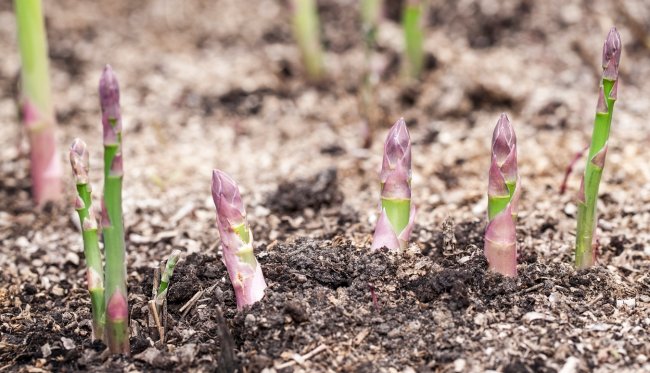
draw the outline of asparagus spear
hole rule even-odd
[[[103,233],[106,261],[106,330],[108,347],[112,353],[118,353],[129,354],[128,298],[126,284],[126,260],[124,234],[122,215],[122,182],[123,176],[122,153],[122,124],[119,100],[119,87],[117,78],[108,64],[104,69],[99,85],[99,92],[102,115],[104,151],[104,196],[102,210],[102,217]]]
[[[421,24],[421,16],[423,6],[421,0],[407,0],[403,8],[402,23],[405,40],[406,70],[409,76],[413,78],[418,78],[422,70],[424,64],[423,39]]]
[[[156,301],[160,306],[166,297],[167,292],[170,280],[173,274],[175,267],[180,256],[180,250],[174,250],[169,257],[166,263],[165,269],[162,274],[156,297]]]
[[[308,75],[310,79],[317,80],[321,78],[323,74],[323,63],[321,43],[320,38],[319,19],[315,0],[292,0],[291,4],[293,28],[293,32],[298,44]]]
[[[506,114],[501,114],[494,131],[492,139],[492,146],[491,165],[489,171],[488,198],[488,217],[489,221],[485,234],[485,243],[484,250],[490,269],[501,274],[514,277],[517,273],[516,267],[517,263],[516,234],[515,226],[518,201],[521,189],[521,185],[517,170],[517,149],[515,132]]]
[[[594,232],[597,220],[596,211],[596,206],[600,181],[604,167],[614,106],[617,98],[618,76],[618,71],[622,48],[620,36],[614,26],[609,32],[603,47],[602,62],[603,73],[599,90],[599,96],[588,158],[578,199],[578,209],[575,260],[576,268],[585,268],[594,265],[596,260],[596,253],[594,239]]]
[[[103,339],[104,335],[105,313],[105,308],[102,259],[99,246],[97,220],[94,214],[92,206],[91,189],[88,176],[89,168],[89,155],[86,144],[80,139],[75,139],[71,146],[69,155],[78,195],[75,204],[82,227],[82,232],[84,247],[84,254],[87,264],[87,284],[91,299],[91,305],[93,320],[93,339]]]
[[[32,181],[32,193],[36,204],[60,200],[61,196],[61,189],[62,167],[56,147],[56,127],[50,85],[47,51],[47,43],[42,12],[41,0],[13,0],[16,14],[18,40],[22,62],[21,75],[22,96],[20,102],[23,122],[28,133],[30,145],[30,169]]]
[[[384,153],[381,174],[381,214],[376,226],[371,249],[377,249],[383,247],[393,250],[404,249],[407,245],[414,223],[415,207],[411,202],[411,146],[410,137],[404,119],[400,118],[389,131],[384,147]]]
[[[212,194],[217,214],[217,224],[221,239],[221,244],[224,261],[234,290],[238,309],[240,310],[247,306],[251,305],[263,298],[266,285],[261,268],[254,255],[252,234],[246,218],[245,208],[237,185],[233,179],[223,172],[215,169],[212,175]]]

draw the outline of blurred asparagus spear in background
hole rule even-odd
[[[603,47],[602,60],[603,73],[599,91],[599,95],[591,142],[589,149],[588,158],[578,198],[578,209],[575,260],[576,268],[585,268],[594,265],[596,260],[596,250],[594,250],[594,232],[597,220],[596,209],[599,185],[605,163],[606,153],[614,106],[617,98],[619,65],[622,48],[620,36],[614,26],[609,32]]]
[[[321,78],[323,74],[323,61],[321,44],[319,19],[315,0],[291,0],[292,19],[294,36],[299,46],[308,76],[311,80],[317,80]]]
[[[521,185],[517,170],[517,149],[515,132],[506,114],[501,114],[494,131],[492,139],[491,162],[489,173],[488,196],[488,217],[489,221],[485,234],[485,243],[484,250],[490,269],[507,276],[517,276],[517,267],[516,231],[515,227],[517,208]]]
[[[84,248],[84,254],[87,264],[87,284],[91,299],[91,305],[93,320],[93,339],[104,339],[105,308],[102,259],[99,246],[97,221],[92,207],[91,186],[89,182],[89,155],[86,144],[81,139],[74,139],[70,149],[70,160],[78,194],[75,205],[81,223]]]
[[[373,238],[372,249],[377,249],[383,247],[393,250],[406,249],[414,223],[415,207],[411,202],[411,140],[404,119],[400,118],[391,128],[385,141],[382,167],[380,176],[381,180],[381,214],[377,223]]]
[[[122,121],[121,116],[119,87],[117,79],[110,66],[106,65],[102,74],[99,85],[99,93],[102,116],[104,151],[104,193],[102,217],[103,233],[106,262],[106,323],[107,345],[112,353],[118,353],[129,354],[128,298],[126,284],[126,259],[124,233],[122,214],[122,185],[123,175],[122,152]]]
[[[369,148],[372,144],[373,134],[379,120],[378,108],[376,102],[375,86],[379,80],[379,74],[373,66],[373,55],[376,45],[376,35],[382,11],[382,0],[362,0],[360,3],[360,10],[362,22],[362,31],[364,38],[365,72],[364,70],[363,81],[359,93],[360,111],[364,120],[363,143],[363,148]]]
[[[30,169],[32,181],[32,193],[36,204],[42,204],[48,201],[56,201],[61,199],[61,189],[62,167],[57,151],[56,136],[56,127],[51,92],[48,63],[48,49],[43,17],[41,0],[14,0],[17,25],[18,42],[21,56],[21,94],[20,103],[22,120],[28,133],[30,145]]]
[[[223,258],[234,290],[238,309],[240,310],[255,303],[263,298],[266,285],[261,268],[254,255],[252,233],[248,224],[244,205],[242,201],[238,187],[234,180],[220,170],[213,170],[212,179],[212,194],[217,214],[217,224],[220,235]]]
[[[421,21],[423,9],[423,5],[421,0],[406,0],[403,10],[402,17],[402,24],[405,41],[405,57],[406,62],[405,66],[407,74],[412,78],[418,78],[422,70],[424,64],[423,41],[423,37]]]

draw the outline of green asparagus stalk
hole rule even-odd
[[[101,340],[104,336],[105,308],[102,259],[99,247],[97,220],[92,207],[91,188],[88,177],[89,167],[89,155],[86,144],[81,139],[74,139],[70,149],[70,160],[78,194],[75,205],[82,227],[82,232],[84,247],[84,253],[87,264],[87,284],[91,299],[91,307],[93,319],[93,339]]]
[[[21,96],[20,103],[22,115],[22,119],[27,130],[30,144],[30,170],[32,181],[32,193],[36,204],[42,204],[48,201],[56,201],[61,199],[61,189],[62,167],[56,147],[56,127],[51,94],[47,52],[47,43],[42,12],[41,0],[14,0],[17,25],[18,42],[21,56]]]
[[[104,196],[102,210],[102,217],[103,233],[106,261],[106,323],[107,345],[112,353],[122,353],[128,355],[130,351],[129,343],[128,304],[126,281],[126,260],[123,221],[122,216],[122,184],[123,176],[122,153],[122,124],[119,100],[119,87],[117,79],[110,66],[106,65],[99,83],[99,92],[102,115],[104,151]]]
[[[406,69],[408,75],[412,78],[418,78],[422,70],[424,64],[423,41],[423,37],[421,23],[422,10],[423,6],[421,0],[407,0],[403,9],[402,24],[405,39]]]
[[[578,212],[575,259],[576,268],[586,268],[595,264],[597,253],[595,249],[594,232],[597,220],[596,211],[596,206],[600,181],[604,167],[614,106],[617,98],[618,82],[618,70],[622,47],[620,36],[614,26],[609,32],[603,48],[602,62],[603,72],[599,91],[599,95],[590,148],[578,200]]]
[[[359,94],[360,112],[364,120],[364,125],[363,148],[369,148],[372,143],[373,133],[377,125],[379,115],[376,100],[376,85],[379,80],[379,74],[373,65],[373,55],[376,45],[376,34],[381,16],[382,6],[382,0],[362,0],[360,3],[360,10],[362,21],[362,32],[364,36],[364,40],[365,70],[363,76],[363,80]]]
[[[315,0],[292,0],[291,3],[293,28],[293,32],[299,46],[308,76],[313,80],[317,80],[321,78],[323,74],[323,62],[320,35],[319,19]]]

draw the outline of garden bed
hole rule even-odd
[[[104,344],[90,342],[91,319],[81,240],[73,207],[73,181],[67,168],[67,203],[32,207],[27,157],[16,116],[15,89],[19,65],[11,6],[0,4],[0,48],[7,52],[0,64],[0,227],[0,371],[203,371],[238,366],[244,371],[445,371],[562,372],[650,371],[650,276],[650,183],[645,153],[650,108],[642,98],[650,96],[650,53],[634,35],[629,18],[609,2],[513,1],[501,6],[479,1],[433,5],[426,22],[427,67],[420,82],[405,82],[400,73],[400,33],[393,1],[379,33],[377,59],[386,67],[376,91],[381,123],[370,149],[362,149],[364,128],[357,97],[365,60],[354,1],[319,1],[329,77],[316,85],[305,80],[282,1],[104,1],[96,4],[67,0],[46,5],[54,93],[63,151],[78,136],[90,145],[92,182],[99,196],[101,181],[101,133],[97,86],[103,64],[110,63],[121,81],[124,122],[124,202],[132,333],[130,357],[107,357]],[[624,43],[619,94],[599,203],[600,266],[577,272],[572,266],[576,211],[575,197],[584,163],[581,159],[564,196],[558,193],[566,165],[588,142],[596,99],[601,43],[612,23],[620,28]],[[482,253],[490,138],[499,113],[507,111],[516,130],[523,190],[518,223],[519,277],[511,279],[489,272]],[[225,170],[240,183],[255,241],[255,249],[269,286],[262,301],[239,313],[221,257],[209,182],[213,167]],[[411,246],[401,254],[369,250],[377,212],[382,143],[387,129],[400,115],[406,119],[413,144],[413,199],[418,208]],[[154,267],[175,248],[183,252],[169,289],[166,342],[161,346],[146,313]],[[627,3],[627,8],[641,22],[650,18],[641,0]]]

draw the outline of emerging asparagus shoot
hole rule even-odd
[[[404,119],[400,118],[389,131],[384,147],[384,152],[381,173],[381,214],[377,223],[373,239],[372,249],[377,249],[383,247],[393,250],[398,250],[406,248],[414,223],[415,207],[411,202],[411,146],[410,137]]]
[[[161,276],[160,283],[157,293],[156,299],[156,303],[160,306],[163,302],[166,297],[167,292],[171,278],[173,274],[174,270],[180,256],[180,250],[174,250],[171,254],[166,263],[165,268]]]
[[[93,320],[93,339],[103,339],[104,335],[105,313],[103,270],[102,260],[99,245],[97,220],[92,206],[91,187],[88,176],[89,168],[89,155],[86,144],[81,139],[74,139],[70,149],[70,160],[78,194],[75,205],[81,223],[85,257],[87,264],[87,284],[91,299],[91,305]]]
[[[618,82],[618,71],[622,48],[620,36],[615,27],[609,31],[603,47],[602,62],[603,73],[599,91],[599,95],[592,136],[587,162],[578,199],[578,211],[576,241],[575,264],[577,268],[586,268],[595,264],[597,254],[595,247],[594,232],[597,220],[596,207],[600,181],[605,163],[608,141],[614,106],[617,98]]]
[[[220,170],[213,170],[212,179],[212,194],[217,214],[217,225],[220,235],[223,258],[234,290],[238,309],[240,310],[255,303],[263,298],[266,285],[261,268],[254,255],[252,233],[248,224],[244,205],[242,201],[238,187],[234,180]]]
[[[405,40],[406,72],[412,78],[418,78],[422,70],[424,64],[423,41],[423,37],[421,25],[421,18],[423,6],[421,0],[406,0],[403,10],[402,19],[402,24]]]
[[[102,218],[104,244],[106,260],[106,323],[107,345],[112,353],[118,353],[129,354],[128,301],[126,283],[126,262],[124,232],[122,216],[122,181],[123,177],[122,154],[122,123],[119,99],[119,87],[117,79],[109,65],[104,68],[99,87],[99,92],[102,115],[104,151],[104,196],[102,210]]]
[[[319,19],[315,0],[291,0],[293,30],[294,36],[300,49],[307,73],[310,79],[317,80],[321,78],[323,74],[323,63],[321,43],[320,38]]]
[[[18,40],[22,63],[21,74],[21,95],[20,102],[22,119],[28,134],[30,146],[30,169],[32,181],[32,193],[36,204],[42,204],[48,201],[56,201],[61,199],[61,189],[62,167],[56,147],[56,127],[50,87],[47,46],[41,0],[14,0],[18,33]]]
[[[517,170],[517,152],[515,132],[506,114],[501,114],[494,131],[492,139],[491,165],[489,171],[488,198],[488,218],[489,222],[485,234],[485,243],[484,250],[490,269],[504,275],[514,277],[518,273],[516,268],[517,262],[516,235],[515,226],[518,202],[521,185]]]

